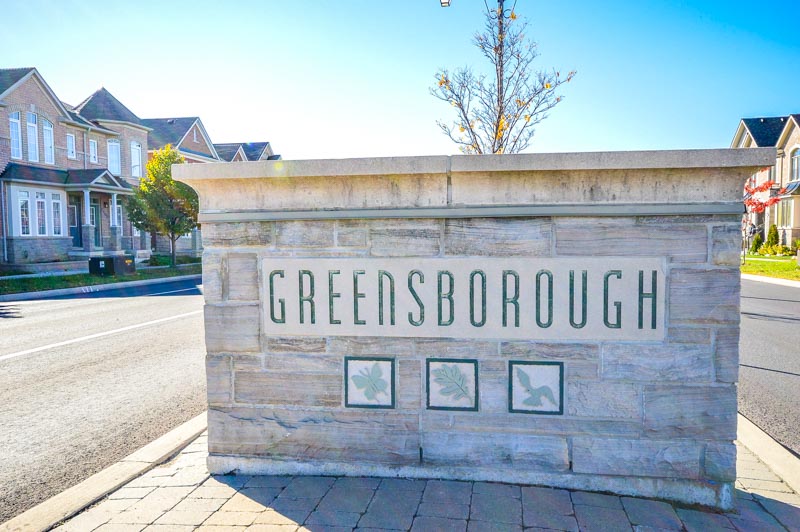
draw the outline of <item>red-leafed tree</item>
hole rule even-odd
[[[774,181],[768,180],[759,185],[751,186],[749,182],[745,184],[744,189],[745,194],[744,205],[748,214],[758,214],[762,213],[768,208],[778,203],[781,199],[779,196],[785,192],[785,188],[780,189],[776,195],[770,197],[765,200],[758,198],[757,194],[769,191],[776,184]],[[743,247],[744,253],[742,254],[743,264],[749,244],[749,239],[753,236],[746,232],[743,239]]]
[[[746,198],[744,201],[748,213],[762,213],[768,208],[779,202],[781,198],[779,196],[785,192],[785,188],[781,189],[776,196],[770,197],[766,200],[762,200],[756,197],[756,194],[768,191],[776,184],[774,181],[768,181],[756,186],[750,186],[749,184],[745,184],[744,190],[746,194]]]

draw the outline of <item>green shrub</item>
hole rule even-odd
[[[750,254],[757,254],[760,248],[763,244],[763,238],[760,233],[756,233],[753,238],[752,243],[750,249]]]
[[[795,255],[800,248],[800,239],[795,239],[792,246],[792,251]]]
[[[788,256],[792,255],[792,251],[789,247],[778,244],[774,245],[764,244],[758,250],[758,254],[762,255],[781,256]]]
[[[779,244],[779,235],[777,227],[775,224],[772,224],[769,229],[766,242],[766,245],[774,246]]]

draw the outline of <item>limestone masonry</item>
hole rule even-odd
[[[731,508],[735,473],[739,316],[739,260],[743,180],[775,158],[773,149],[754,149],[292,161],[175,166],[173,176],[198,190],[201,209],[209,413],[209,467],[212,473],[333,474],[492,480],[615,492]]]

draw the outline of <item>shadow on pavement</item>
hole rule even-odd
[[[159,283],[141,286],[112,289],[100,291],[39,298],[42,300],[55,300],[76,299],[99,298],[117,298],[136,297],[159,296],[181,296],[202,295],[202,283],[201,279]]]
[[[23,317],[18,306],[5,304],[0,303],[0,319],[5,318],[21,318]]]

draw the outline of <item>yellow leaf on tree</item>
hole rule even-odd
[[[545,89],[549,89],[553,86],[549,83],[546,83],[545,85]]]
[[[515,13],[514,12],[513,10],[510,15],[510,19],[512,20],[516,20],[517,17]]]

